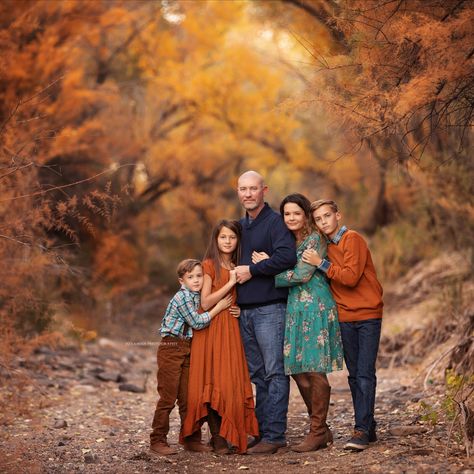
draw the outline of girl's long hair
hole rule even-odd
[[[280,205],[280,214],[284,220],[284,206],[288,203],[293,203],[299,206],[303,210],[305,217],[305,225],[302,234],[301,242],[302,241],[315,230],[312,223],[311,214],[311,203],[308,198],[303,195],[299,193],[292,193],[283,199]]]
[[[240,223],[235,220],[222,219],[217,223],[213,229],[207,249],[202,260],[211,260],[214,264],[217,279],[220,279],[220,270],[222,262],[217,242],[218,237],[223,227],[226,227],[236,234],[237,238],[237,246],[231,256],[231,263],[237,266],[240,258],[241,227]]]

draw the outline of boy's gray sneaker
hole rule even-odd
[[[369,432],[368,439],[369,443],[373,443],[377,442],[378,438],[377,439],[376,431],[375,429],[371,429]]]
[[[350,440],[344,445],[344,449],[349,450],[357,451],[361,451],[369,447],[369,437],[365,432],[355,430]]]

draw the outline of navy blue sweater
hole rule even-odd
[[[274,276],[297,265],[295,240],[292,234],[287,228],[280,214],[274,211],[266,203],[254,221],[249,222],[248,215],[240,221],[242,226],[241,255],[240,265],[249,265],[252,278],[243,284],[237,286],[237,303],[243,307],[247,305],[257,305],[286,300],[288,293],[288,288],[275,288]],[[265,252],[271,257],[256,264],[252,264],[251,257],[253,251]]]

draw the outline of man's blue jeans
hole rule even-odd
[[[370,431],[375,429],[374,411],[376,387],[376,361],[380,338],[382,319],[370,319],[356,322],[341,322],[340,325],[345,361],[349,373],[348,380],[353,401],[355,420],[355,430],[362,431],[368,435]]]
[[[283,347],[285,327],[285,320],[286,304],[278,303],[249,309],[242,309],[240,317],[240,328],[251,380],[256,385],[256,406],[255,410],[262,441],[269,443],[277,443],[284,442],[287,425],[287,418],[289,395],[289,377],[284,374]]]

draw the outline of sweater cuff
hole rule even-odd
[[[250,264],[249,267],[249,271],[252,276],[252,277],[257,275],[260,274],[260,273],[257,267],[257,264]]]
[[[327,273],[331,265],[331,263],[326,259],[322,259],[321,263],[317,266],[317,268],[325,273]]]

